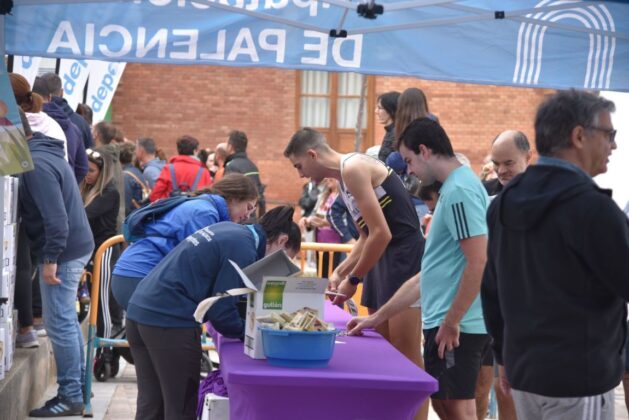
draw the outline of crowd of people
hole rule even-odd
[[[77,297],[88,300],[87,284],[94,268],[95,251],[109,238],[120,233],[125,217],[148,214],[141,235],[125,247],[110,246],[101,258],[98,336],[108,338],[127,333],[138,379],[137,419],[195,418],[200,367],[200,328],[191,315],[201,300],[241,285],[229,259],[244,267],[279,249],[294,258],[303,240],[354,244],[350,254],[322,262],[336,305],[353,297],[362,283],[360,302],[370,314],[350,320],[348,334],[359,335],[366,328],[374,328],[404,356],[438,380],[440,389],[431,396],[432,407],[442,419],[482,419],[486,416],[490,389],[495,387],[500,419],[613,419],[613,390],[624,377],[627,322],[629,229],[627,216],[591,178],[606,171],[608,158],[616,146],[611,117],[615,104],[593,94],[575,90],[558,92],[545,100],[535,115],[535,146],[540,159],[532,166],[533,151],[525,134],[512,128],[496,135],[480,176],[474,173],[466,156],[456,152],[438,117],[429,112],[427,97],[418,87],[379,95],[375,115],[386,131],[381,145],[368,153],[339,153],[313,128],[301,128],[290,138],[283,154],[307,182],[299,200],[300,218],[286,205],[267,210],[259,170],[247,155],[248,135],[236,130],[212,150],[202,149],[198,140],[185,134],[176,141],[177,155],[167,159],[149,136],[129,142],[120,129],[108,121],[92,125],[90,110],[83,105],[75,112],[66,104],[58,75],[51,73],[37,77],[32,89],[22,75],[9,74],[36,170],[20,175],[19,206],[20,219],[16,303],[20,325],[17,346],[37,347],[37,334],[49,335],[57,367],[58,395],[30,413],[37,418],[81,414],[84,402],[85,358],[75,305]],[[243,338],[244,323],[236,298],[228,298],[213,306],[205,317],[223,336]],[[416,419],[428,418],[428,400],[417,410]]]
[[[591,178],[606,171],[608,160],[616,146],[611,117],[615,104],[592,93],[573,90],[552,94],[538,109],[534,123],[538,160],[533,166],[530,142],[520,130],[505,130],[491,142],[490,165],[483,168],[482,179],[471,171],[465,157],[455,152],[446,133],[436,117],[428,113],[424,95],[411,88],[400,95],[393,92],[380,96],[377,108],[378,120],[387,126],[379,158],[394,166],[386,155],[396,148],[407,167],[406,171],[421,181],[417,195],[407,186],[405,195],[399,178],[392,183],[385,166],[362,154],[343,155],[330,148],[321,132],[306,128],[295,133],[284,152],[300,175],[327,186],[326,178],[335,180],[359,232],[353,251],[332,273],[329,286],[349,298],[363,282],[362,304],[369,309],[369,316],[353,318],[348,325],[349,334],[360,334],[364,328],[375,328],[403,354],[438,380],[440,389],[430,397],[434,410],[443,419],[483,419],[487,412],[489,390],[494,382],[500,419],[614,419],[614,389],[624,378],[627,321],[629,228],[627,216],[610,197],[610,192],[599,188]],[[426,241],[421,253],[406,241],[420,237],[415,220],[411,220],[412,196],[423,201],[430,213],[421,219],[421,235]],[[416,418],[427,418],[426,404],[417,413]],[[419,331],[423,332],[423,352],[419,352]],[[400,265],[410,273],[399,273]],[[410,111],[407,106],[420,103]]]
[[[201,229],[217,229],[201,235],[221,238],[220,254],[215,255],[212,276],[207,278],[207,258],[194,260],[189,268],[199,280],[192,297],[199,302],[211,294],[221,292],[229,258],[247,265],[275,250],[285,249],[291,256],[298,252],[300,245],[299,229],[293,221],[293,208],[282,206],[265,212],[264,188],[257,167],[247,156],[248,139],[245,133],[235,130],[213,152],[201,148],[198,139],[183,134],[177,141],[177,155],[167,159],[151,137],[143,137],[130,142],[113,123],[102,121],[92,125],[90,108],[83,104],[74,112],[64,99],[61,80],[55,73],[48,73],[37,77],[32,87],[22,75],[9,74],[35,170],[20,175],[19,202],[19,248],[17,254],[16,306],[20,326],[16,341],[18,347],[30,348],[39,346],[38,336],[46,335],[50,338],[57,367],[58,394],[29,415],[36,417],[82,414],[84,404],[85,362],[84,348],[76,308],[77,299],[84,304],[90,303],[90,280],[94,272],[96,251],[105,241],[121,232],[124,219],[135,210],[184,196],[180,204],[159,215],[147,229],[145,237],[123,249],[120,245],[108,247],[101,257],[97,336],[107,338],[120,337],[132,325],[129,338],[141,385],[140,399],[152,407],[159,407],[162,399],[168,401],[167,408],[180,406],[179,398],[165,395],[154,402],[144,391],[145,385],[153,382],[147,363],[156,358],[151,339],[131,333],[144,334],[145,326],[178,327],[182,324],[166,318],[188,315],[187,327],[197,327],[187,306],[177,306],[178,313],[159,314],[164,305],[152,303],[150,295],[157,289],[152,287],[144,292],[135,290],[162,261],[190,236]],[[225,301],[208,316],[225,335],[239,336],[242,332],[230,317],[237,303]],[[113,366],[112,375],[117,372],[119,355],[112,349],[99,349],[96,358],[103,357]],[[156,281],[160,284],[178,281],[165,271]],[[146,321],[146,305],[150,305],[150,320]],[[169,293],[163,292],[158,295],[161,302]]]

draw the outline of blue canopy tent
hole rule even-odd
[[[358,3],[347,0],[133,0],[15,0],[12,14],[5,17],[4,44],[8,54],[64,58],[78,58],[147,63],[202,64],[340,71],[351,71],[366,74],[415,76],[428,79],[487,84],[553,88],[580,88],[629,91],[629,1],[527,0],[405,0]]]

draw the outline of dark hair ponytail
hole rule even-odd
[[[289,206],[278,206],[266,212],[258,222],[262,227],[266,233],[267,237],[267,242],[274,242],[281,234],[286,234],[288,237],[287,248],[299,250],[300,248],[300,234],[299,236],[299,240],[295,241],[295,231],[293,219],[294,208]]]
[[[239,173],[228,173],[210,187],[198,190],[190,194],[193,196],[197,196],[203,194],[214,194],[222,196],[227,202],[232,201],[242,202],[240,201],[254,200],[258,198],[258,190],[251,178]]]

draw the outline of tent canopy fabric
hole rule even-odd
[[[351,71],[366,74],[420,77],[426,79],[533,87],[565,88],[570,87],[607,90],[629,91],[629,1],[527,0],[384,0],[358,3],[347,0],[196,0],[16,0],[12,15],[5,17],[6,53],[18,55],[105,60],[125,62],[273,67],[310,70]]]

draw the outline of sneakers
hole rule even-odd
[[[16,347],[21,348],[34,348],[39,347],[38,335],[34,329],[33,329],[23,334],[17,334],[16,341]]]
[[[83,414],[84,404],[80,402],[73,403],[59,396],[55,396],[50,400],[45,403],[43,407],[29,411],[29,417],[37,417],[44,418],[70,416],[80,416]]]
[[[46,337],[47,335],[46,331],[44,327],[43,323],[35,323],[33,326],[34,330],[35,330],[38,337]]]

